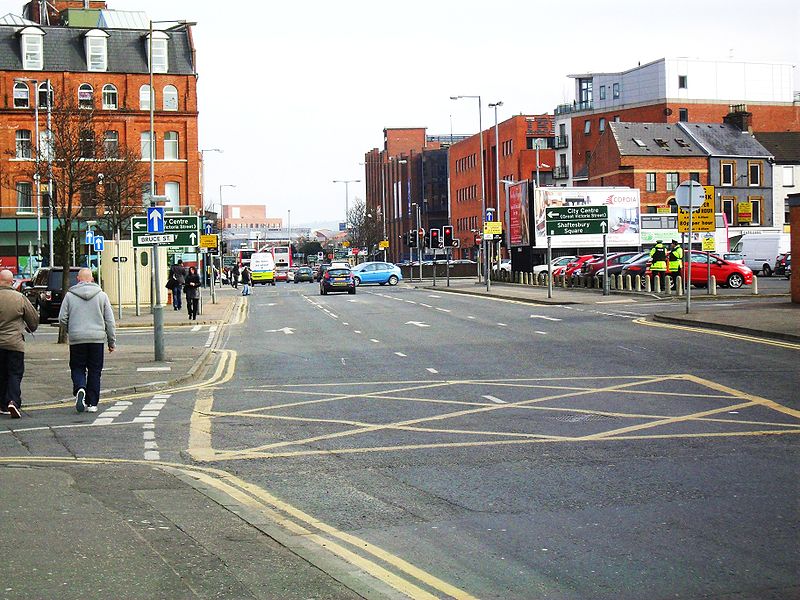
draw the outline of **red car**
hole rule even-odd
[[[279,281],[288,282],[288,269],[283,267],[275,268],[274,275],[274,281],[278,282]]]
[[[602,257],[602,255],[594,254],[587,254],[585,255],[581,255],[563,267],[560,267],[553,272],[553,276],[559,275],[563,275],[569,279],[574,274],[580,274],[576,272],[581,268],[583,264],[598,257]]]
[[[734,289],[739,288],[743,285],[751,285],[753,281],[753,272],[749,267],[735,262],[725,260],[717,255],[693,250],[691,254],[692,266],[692,282],[693,286],[705,287],[708,282],[708,266],[710,261],[710,275],[714,276],[718,285],[725,285]],[[688,277],[688,270],[685,264],[683,276],[685,282]],[[652,275],[648,264],[647,275]]]
[[[604,263],[603,256],[601,255],[597,258],[586,262],[581,269],[581,274],[586,275],[593,276],[598,274],[602,275],[604,268]],[[638,254],[637,252],[615,252],[608,255],[607,263],[609,267],[625,262],[630,258]]]

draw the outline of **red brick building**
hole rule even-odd
[[[546,115],[516,115],[498,124],[499,158],[499,172],[501,180],[537,180],[537,144],[541,147],[538,151],[539,165],[539,185],[551,185],[554,163],[553,136],[553,116]],[[473,230],[481,230],[483,218],[482,211],[480,152],[480,136],[476,134],[453,145],[450,149],[449,165],[450,171],[450,212],[455,235],[461,242],[461,258],[474,258],[475,254]],[[497,150],[494,126],[483,132],[484,159],[484,176],[486,207],[496,209],[497,219],[506,222],[506,211],[505,186],[501,184],[499,205],[497,195],[497,173],[495,162]]]
[[[38,15],[38,1],[28,4],[24,17],[6,16],[0,23],[0,147],[3,152],[0,168],[7,185],[0,186],[0,206],[3,218],[32,217],[40,203],[30,173],[30,152],[25,149],[37,144],[35,114],[38,108],[40,137],[47,129],[47,81],[52,87],[51,106],[71,97],[79,106],[94,108],[98,131],[107,146],[126,146],[142,153],[142,160],[150,161],[149,23],[142,14],[108,10],[105,2],[90,1],[86,9],[83,2],[51,1],[48,15]],[[202,206],[200,183],[200,154],[198,150],[198,118],[195,55],[190,25],[165,26],[165,31],[156,31],[153,37],[154,109],[155,194],[167,196],[167,206],[175,211],[198,212]],[[18,246],[27,247],[29,239],[20,239]],[[7,254],[13,250],[7,247],[2,253]]]

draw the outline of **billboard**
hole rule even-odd
[[[508,187],[509,222],[509,242],[512,247],[519,246],[530,246],[530,240],[529,212],[528,193],[528,181],[523,181]]]
[[[609,246],[639,246],[641,226],[640,221],[640,195],[638,189],[618,187],[546,187],[534,189],[534,246],[541,247],[547,245],[546,222],[546,210],[553,207],[572,206],[608,206],[608,229],[607,242]],[[601,247],[603,242],[602,235],[583,235],[553,236],[551,241],[554,248]]]

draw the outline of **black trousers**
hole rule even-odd
[[[0,407],[3,411],[7,411],[9,403],[13,402],[17,408],[21,408],[21,383],[24,373],[24,352],[0,349]]]
[[[99,343],[70,344],[70,358],[69,363],[73,385],[73,395],[77,394],[78,389],[84,388],[86,393],[85,401],[88,406],[97,406],[99,402],[101,376],[104,363],[104,343]]]
[[[196,319],[198,312],[199,302],[199,298],[186,298],[188,314],[190,319]]]

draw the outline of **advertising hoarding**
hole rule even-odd
[[[509,228],[510,244],[512,247],[519,246],[530,246],[530,237],[528,193],[528,181],[523,181],[508,187],[509,219]]]
[[[571,187],[548,187],[534,189],[534,245],[540,247],[547,246],[547,209],[560,207],[605,206],[608,212],[608,227],[607,242],[609,246],[638,246],[640,242],[640,195],[638,189],[615,187]],[[552,248],[600,247],[603,243],[602,234],[586,234],[584,235],[552,236]]]

